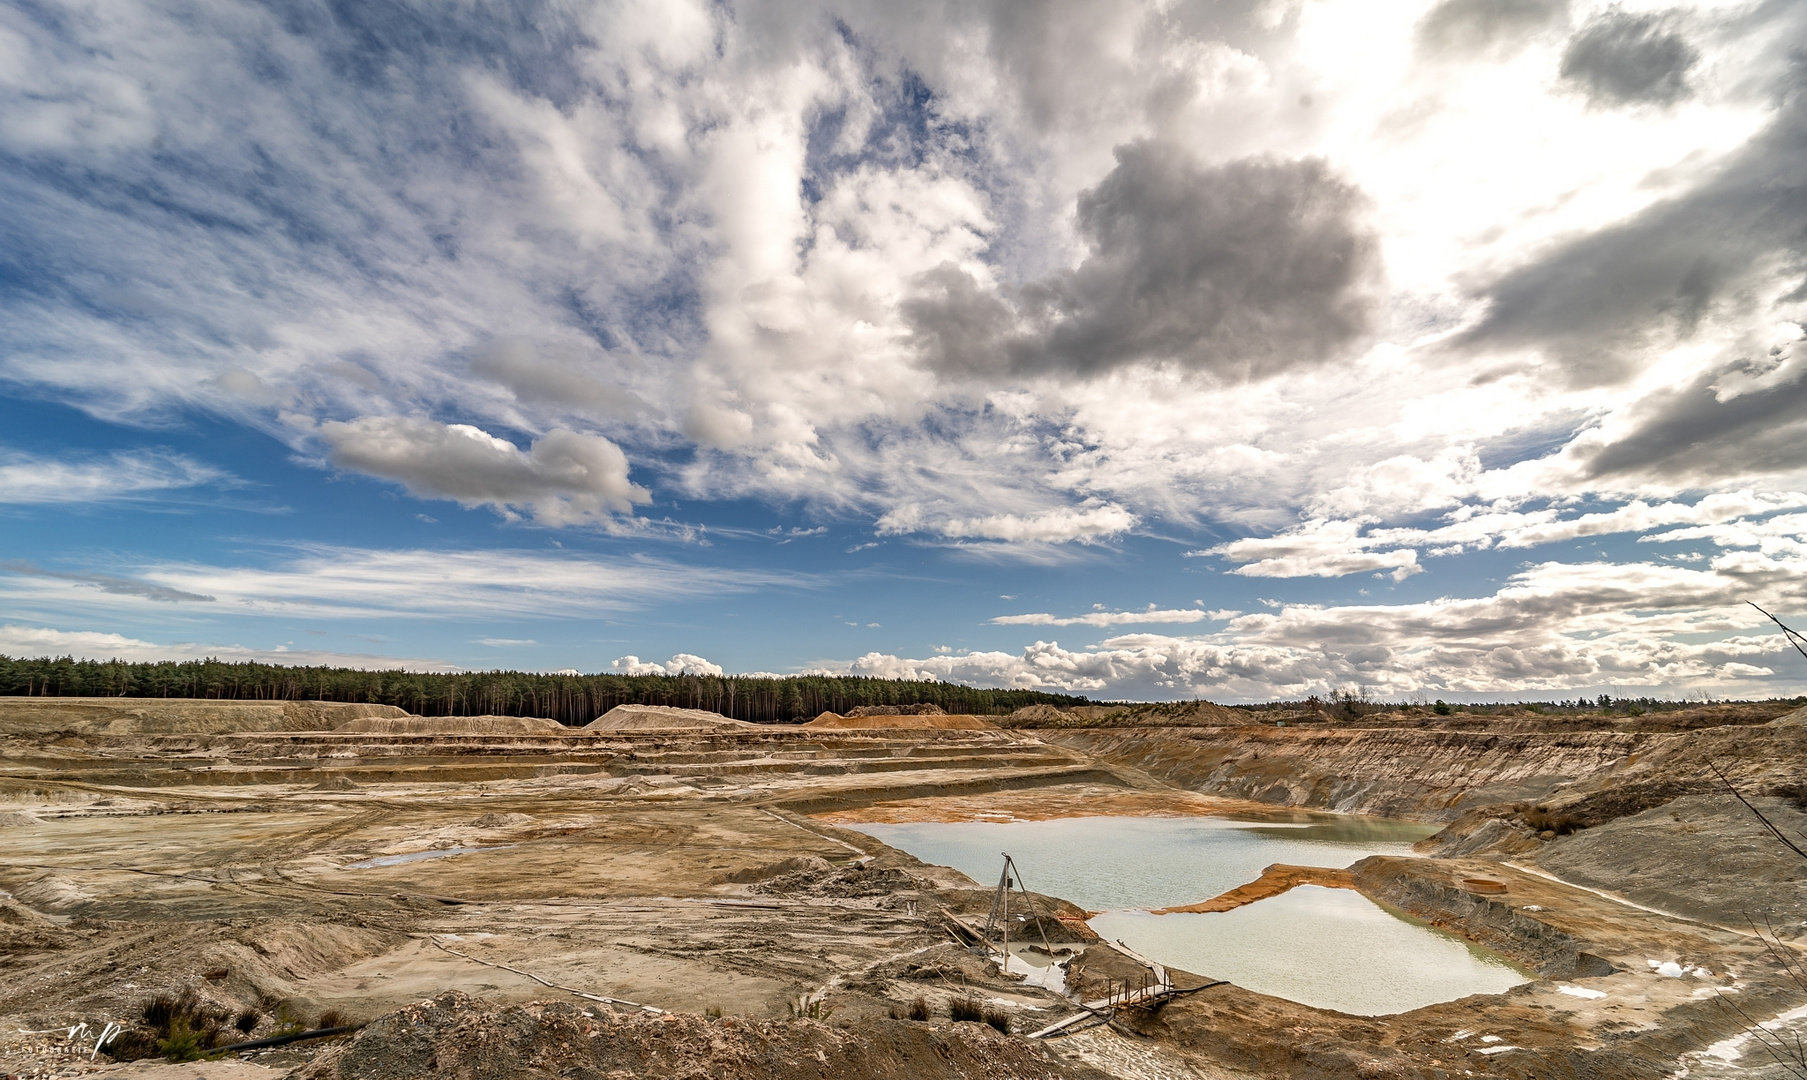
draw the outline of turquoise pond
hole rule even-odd
[[[1225,913],[1152,915],[1148,909],[1196,903],[1253,880],[1271,863],[1343,868],[1371,854],[1410,855],[1411,844],[1434,830],[1410,823],[1323,816],[1296,823],[1253,822],[1211,817],[1090,817],[1032,821],[922,822],[848,825],[929,863],[954,867],[987,886],[997,881],[1004,851],[1012,855],[1028,888],[1100,912],[1090,923],[1100,935],[1169,966],[1313,1006],[1364,1015],[1391,1014],[1477,993],[1500,993],[1531,977],[1485,950],[1396,914],[1349,890],[1305,887]]]

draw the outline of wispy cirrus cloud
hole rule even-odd
[[[278,550],[266,566],[229,566],[163,562],[132,567],[131,576],[13,571],[12,576],[0,576],[0,594],[19,602],[59,602],[93,608],[115,603],[203,600],[245,615],[327,618],[368,618],[415,615],[475,620],[499,617],[581,618],[602,611],[629,611],[662,601],[750,589],[807,587],[812,579],[792,573],[701,568],[649,557],[607,559],[581,555],[514,550],[383,550],[300,544]],[[122,583],[105,592],[118,599],[103,601],[72,591],[85,586],[101,587],[96,578]]]
[[[1648,534],[1644,539],[1688,539],[1721,534],[1690,531],[1658,532],[1676,525],[1719,525],[1744,521],[1807,505],[1807,495],[1799,492],[1760,493],[1746,490],[1711,494],[1690,503],[1673,500],[1657,504],[1636,499],[1607,511],[1571,514],[1559,506],[1530,511],[1461,507],[1443,516],[1448,523],[1434,528],[1380,527],[1363,520],[1314,520],[1277,534],[1242,539],[1186,553],[1191,556],[1217,556],[1237,565],[1229,572],[1254,577],[1328,577],[1390,569],[1394,581],[1421,571],[1420,552],[1433,556],[1451,556],[1470,550],[1527,549],[1589,537],[1634,533]]]
[[[0,450],[0,504],[31,505],[79,504],[151,499],[172,491],[235,482],[229,473],[184,455],[160,450],[122,451],[106,455],[77,455],[55,457]]]
[[[142,580],[101,573],[77,573],[46,570],[27,562],[9,561],[0,563],[0,571],[25,576],[63,581],[94,588],[104,593],[170,603],[189,602],[211,603],[216,599],[212,596],[178,589]]]
[[[180,661],[212,657],[226,661],[255,662],[284,665],[345,667],[366,670],[398,670],[422,672],[457,672],[465,669],[440,660],[282,647],[256,648],[233,644],[197,642],[174,642],[160,643],[104,631],[71,631],[17,624],[0,624],[0,654],[18,657],[60,657],[137,662]]]
[[[1141,624],[1184,624],[1229,618],[1239,613],[1230,611],[1207,611],[1200,609],[1157,609],[1151,604],[1148,610],[1140,611],[1096,611],[1076,616],[1061,617],[1046,613],[1038,613],[998,616],[989,620],[990,625],[1088,626],[1095,627]]]

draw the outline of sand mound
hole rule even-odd
[[[985,718],[973,715],[957,714],[840,716],[833,713],[826,713],[801,726],[814,729],[841,729],[992,730],[997,726]]]
[[[1768,723],[1777,726],[1807,726],[1807,705],[1777,718]]]
[[[819,856],[805,855],[788,858],[784,860],[755,867],[745,868],[722,876],[719,880],[724,883],[748,883],[761,882],[788,874],[804,872],[826,875],[833,870],[832,864]]]
[[[633,1011],[618,1012],[560,1000],[496,1006],[450,991],[383,1016],[352,1037],[321,1048],[313,1059],[290,1074],[300,1080],[346,1080],[356,1077],[417,1078],[440,1077],[733,1077],[737,1080],[803,1080],[830,1076],[843,1080],[951,1080],[980,1077],[1056,1080],[1104,1077],[1097,1069],[1059,1058],[1044,1044],[1007,1036],[979,1023],[929,1024],[879,1018],[825,1023],[812,1020],[760,1020],[737,1016],[723,1022],[684,1012],[655,1016]]]
[[[556,734],[567,730],[555,720],[541,718],[502,716],[442,717],[404,716],[399,718],[369,718],[353,720],[335,729],[340,732],[403,735],[440,735],[463,734],[500,735],[507,734]]]
[[[850,718],[862,718],[884,716],[933,716],[946,715],[945,710],[931,703],[920,704],[869,706],[859,706],[852,709],[845,715]]]
[[[245,731],[328,731],[350,719],[365,717],[406,717],[406,711],[387,705],[301,701],[229,701],[169,698],[0,697],[0,733],[38,736],[65,733],[92,735],[219,733]]]
[[[621,705],[611,709],[584,727],[585,731],[603,731],[612,730],[627,731],[707,728],[720,729],[752,729],[760,726],[748,722],[736,720],[708,711],[649,705]]]
[[[1044,704],[1035,704],[1017,710],[1010,714],[1007,721],[1010,726],[1030,726],[1059,725],[1072,722],[1075,718],[1052,705]]]
[[[38,819],[29,814],[18,812],[0,813],[0,827],[14,827],[34,825],[38,823]]]

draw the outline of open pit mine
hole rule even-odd
[[[1807,940],[1806,712],[1784,704],[1708,705],[1646,715],[1392,710],[1352,719],[1192,704],[954,716],[899,710],[759,726],[695,710],[622,705],[582,728],[517,717],[424,718],[376,705],[133,699],[0,698],[0,1076],[184,1078],[979,1078],[1610,1078],[1803,1076],[1801,943]]]

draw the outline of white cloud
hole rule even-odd
[[[313,665],[371,670],[400,670],[420,672],[456,672],[464,669],[440,660],[395,657],[317,650],[298,650],[281,646],[263,649],[235,645],[182,642],[160,644],[115,633],[94,631],[68,631],[14,624],[0,625],[0,654],[23,658],[72,656],[77,659],[120,660],[131,662],[179,661],[212,658],[233,662],[253,662],[300,666]]]
[[[993,558],[1104,559],[1124,535],[1246,537],[1207,550],[1247,577],[1405,576],[1474,548],[1525,550],[1620,533],[1735,548],[1695,571],[1729,581],[1795,555],[1775,516],[1803,506],[1807,304],[1799,290],[1802,102],[1794,59],[1807,6],[1761,4],[1728,21],[1709,3],[1663,16],[1685,64],[1658,99],[1602,92],[1598,3],[1518,5],[1506,38],[1464,20],[1472,4],[1321,2],[1243,7],[1070,0],[1048,9],[831,0],[564,4],[526,28],[484,4],[382,13],[369,35],[232,0],[171,16],[163,5],[117,0],[68,19],[34,6],[0,13],[0,152],[23,164],[0,175],[12,246],[33,253],[34,286],[0,304],[0,378],[26,395],[136,424],[199,413],[267,432],[301,454],[400,483],[413,493],[559,525],[652,529],[629,517],[651,487],[688,499],[764,500]],[[577,612],[750,581],[670,566],[314,549],[261,569],[168,565],[7,575],[4,595],[103,602],[319,613]],[[0,459],[0,502],[140,498],[227,479],[186,457]],[[1320,230],[1203,186],[1159,178],[1293,177]],[[973,363],[938,366],[909,315],[938,282],[970,282],[941,313]],[[1041,366],[979,347],[998,307],[1085,364]],[[1571,663],[1557,629],[1518,655]],[[1287,299],[1339,297],[1360,262],[1359,310]],[[1260,298],[1198,323],[1199,304],[1228,294]]]
[[[328,436],[340,465],[399,480],[423,496],[505,507],[550,523],[602,520],[638,497],[612,447],[696,496],[767,497],[868,516],[884,530],[1008,545],[1098,540],[1144,524],[1215,518],[1270,528],[1301,511],[1323,518],[1421,513],[1468,499],[1598,491],[1582,456],[1545,453],[1536,469],[1479,465],[1500,440],[1560,448],[1636,434],[1635,412],[1705,371],[1720,390],[1736,389],[1723,355],[1762,355],[1790,321],[1773,311],[1704,307],[1690,340],[1643,337],[1643,368],[1585,387],[1527,345],[1449,360],[1435,351],[1487,314],[1491,284],[1569,238],[1623,225],[1694,191],[1765,136],[1791,26],[1785,13],[1698,41],[1695,94],[1663,111],[1598,110],[1554,84],[1566,41],[1556,24],[1450,66],[1424,51],[1416,8],[1313,3],[1272,24],[1214,12],[1177,22],[1164,3],[1071,3],[1043,21],[995,5],[937,12],[836,2],[775,6],[754,0],[734,10],[689,3],[574,7],[525,36],[478,8],[447,15],[446,49],[385,57],[391,81],[352,92],[341,77],[348,42],[231,2],[179,23],[155,8],[122,1],[94,20],[9,20],[0,137],[11,152],[86,171],[112,191],[181,190],[205,208],[82,198],[20,170],[7,193],[65,290],[22,299],[0,321],[6,377],[109,416],[197,406],[265,427],[305,449],[312,430]],[[1149,364],[1090,379],[1026,378],[988,387],[924,370],[901,313],[923,274],[951,265],[986,287],[1055,282],[1115,241],[1075,231],[1079,201],[1117,168],[1116,149],[1137,142],[1186,147],[1203,169],[1320,159],[1362,196],[1392,288],[1375,351],[1289,381],[1227,385]],[[540,432],[552,445],[502,448],[495,431]],[[403,429],[419,414],[467,416],[469,424]],[[1111,282],[1093,282],[1092,309],[1118,311]],[[463,141],[417,139],[422,130],[469,132]]]
[[[665,663],[643,662],[636,656],[630,655],[618,658],[611,662],[611,669],[620,674],[632,676],[655,675],[673,675],[723,676],[724,669],[702,657],[687,653],[678,653]],[[756,673],[748,677],[779,677],[763,673]]]
[[[181,454],[150,450],[64,460],[0,450],[0,504],[50,504],[89,503],[146,498],[169,491],[232,481],[231,475]]]
[[[1208,614],[1228,617],[1221,630],[1194,636],[1121,634],[1078,649],[1040,640],[1020,653],[985,651],[910,659],[876,652],[823,669],[898,678],[935,678],[989,685],[1060,690],[1120,699],[1204,696],[1222,700],[1270,700],[1360,687],[1385,698],[1441,694],[1558,695],[1603,689],[1747,696],[1791,695],[1807,689],[1807,667],[1747,600],[1785,615],[1807,610],[1807,514],[1784,514],[1757,521],[1701,526],[1671,533],[1710,541],[1725,549],[1709,559],[1685,564],[1545,561],[1524,567],[1490,595],[1399,604],[1317,605],[1265,601],[1267,612]],[[1746,500],[1673,510],[1708,517],[1747,507],[1769,508],[1776,500]],[[1026,625],[1089,625],[1089,620],[1030,616],[1010,620]]]
[[[1395,581],[1419,571],[1419,548],[1437,557],[1474,549],[1523,549],[1589,537],[1637,532],[1641,541],[1698,539],[1745,534],[1742,519],[1807,505],[1807,496],[1797,492],[1759,493],[1745,490],[1705,495],[1692,504],[1670,501],[1655,505],[1636,499],[1612,510],[1565,517],[1560,507],[1523,511],[1464,505],[1444,515],[1447,524],[1434,528],[1370,528],[1372,519],[1313,520],[1275,535],[1247,538],[1186,554],[1193,557],[1216,555],[1239,565],[1231,573],[1262,577],[1339,576],[1357,572],[1391,569]],[[1655,533],[1656,529],[1697,522],[1709,527]],[[1786,531],[1792,518],[1784,517],[1776,527]]]
[[[941,679],[983,685],[1075,692],[1108,699],[1209,698],[1224,701],[1294,698],[1360,687],[1382,698],[1443,694],[1556,695],[1608,688],[1766,696],[1799,692],[1807,675],[1788,663],[1787,644],[1738,603],[1745,596],[1785,592],[1797,609],[1807,604],[1807,591],[1786,576],[1804,570],[1750,565],[1703,571],[1645,565],[1570,568],[1549,564],[1528,571],[1491,596],[1470,600],[1443,599],[1410,605],[1284,606],[1273,613],[1241,616],[1216,633],[1192,637],[1135,634],[1112,637],[1080,649],[1040,640],[1019,653],[984,651],[912,659],[876,652],[820,670],[880,677]]]
[[[283,548],[269,566],[216,566],[192,563],[157,563],[132,567],[130,575],[49,575],[0,566],[0,595],[16,605],[29,603],[100,611],[161,610],[168,601],[205,600],[207,609],[229,609],[237,615],[281,615],[314,619],[421,615],[468,620],[496,617],[577,618],[727,591],[806,584],[808,580],[792,574],[697,567],[651,558],[610,559],[526,550],[380,550],[324,546]],[[92,580],[97,577],[122,584],[110,589]]]
[[[331,459],[337,465],[401,482],[417,496],[454,499],[464,506],[491,505],[504,510],[523,509],[538,523],[556,526],[595,522],[631,509],[633,503],[650,501],[650,494],[628,480],[628,462],[621,449],[605,438],[557,428],[535,440],[527,452],[472,425],[448,425],[421,418],[366,417],[350,422],[328,421],[320,424],[319,435],[331,448]]]
[[[951,539],[970,539],[1024,543],[1098,540],[1127,531],[1135,525],[1136,517],[1119,506],[1101,505],[1062,508],[1031,515],[997,514],[973,518],[941,517],[912,504],[895,510],[877,519],[878,535],[890,535],[926,531]]]
[[[1188,623],[1225,618],[1236,613],[1193,609],[1156,609],[1151,606],[1148,610],[1115,612],[1097,611],[1078,616],[1059,617],[1046,613],[997,616],[988,621],[994,625],[1027,625],[1066,626],[1080,625],[1098,627],[1135,624]]]

